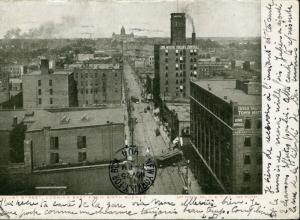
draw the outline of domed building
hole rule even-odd
[[[126,33],[124,26],[122,26],[121,29],[120,34],[117,34],[113,33],[112,36],[112,40],[115,41],[131,42],[135,41],[134,40],[134,35],[133,33],[127,34]]]

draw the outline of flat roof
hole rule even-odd
[[[173,110],[177,113],[179,122],[180,121],[190,121],[190,104],[188,103],[166,103],[166,105],[168,108],[168,109],[172,111]]]
[[[38,114],[34,123],[29,127],[27,131],[29,132],[42,130],[45,127],[50,127],[50,129],[66,129],[71,128],[84,127],[104,125],[108,123],[108,121],[115,124],[118,123],[124,123],[124,116],[122,108],[104,108],[106,109],[84,110],[65,111],[57,112],[53,112],[43,111]]]
[[[236,80],[228,80],[224,79],[222,80],[204,80],[194,81],[194,83],[210,93],[211,93],[228,103],[233,102],[238,102],[239,105],[261,105],[261,95],[249,95],[247,94],[243,91],[239,89],[236,89]],[[211,89],[210,91],[208,88],[208,84]],[[227,96],[227,99],[224,99],[224,96]]]
[[[73,72],[61,70],[57,70],[57,71],[52,72],[54,73],[49,73],[49,75],[68,75],[72,73]],[[36,70],[38,71],[34,71],[29,73],[24,74],[23,76],[32,75],[42,75],[41,72],[41,70]]]

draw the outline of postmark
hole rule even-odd
[[[142,194],[146,193],[148,189],[152,186],[156,178],[157,170],[154,158],[148,152],[144,153],[142,151],[142,147],[134,146],[125,146],[119,150],[115,153],[114,158],[110,163],[109,168],[109,175],[111,182],[116,189],[123,193],[132,195],[137,194]]]

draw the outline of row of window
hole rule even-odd
[[[93,73],[95,74],[89,73],[76,73],[74,74],[75,78],[97,78],[102,75],[100,74],[102,73]],[[118,77],[118,73],[117,72],[113,75],[116,77]],[[103,72],[102,77],[106,77],[106,74],[104,73]]]
[[[252,179],[250,172],[248,171],[244,171],[243,174],[243,182],[248,183],[252,182],[251,181],[251,177]],[[257,177],[255,181],[260,182],[262,181],[262,175],[263,174],[259,173],[258,172]]]
[[[87,90],[81,89],[80,92],[82,94],[98,94],[99,90],[97,89],[89,89],[91,90],[85,89]],[[103,95],[106,95],[106,91],[104,88],[102,91]],[[118,93],[118,90],[116,89],[113,91],[116,93]]]
[[[252,142],[252,138],[250,137],[246,137],[248,136],[244,137],[244,146],[247,147],[251,147],[253,145]],[[256,145],[257,147],[261,147],[262,145],[262,137],[260,136],[258,137],[256,137]]]
[[[86,136],[77,136],[77,147],[78,149],[82,149],[87,147],[86,140]],[[56,150],[59,149],[59,137],[50,137],[50,149]]]
[[[38,101],[39,105],[43,104],[42,98],[39,98]],[[49,98],[49,104],[53,104],[53,98]]]
[[[175,83],[177,84],[181,84],[186,82],[186,80],[184,79],[180,80],[176,79]],[[169,84],[167,79],[165,82],[165,85],[168,85]]]
[[[250,165],[252,163],[250,154],[248,153],[246,154],[244,154],[243,161],[244,165]],[[257,153],[256,159],[256,163],[257,165],[261,165],[262,163],[262,155],[260,152],[258,155]]]
[[[244,127],[245,129],[249,129],[253,128],[253,127],[252,126],[252,119],[250,118],[246,118],[245,120]],[[262,125],[261,119],[255,119],[255,125],[254,129],[255,128],[257,129],[261,129]]]
[[[59,153],[55,153],[53,152],[51,153],[50,154],[50,164],[56,164],[60,162]],[[82,162],[86,161],[87,157],[87,153],[85,152],[78,152],[78,162]]]
[[[185,64],[179,64],[181,65],[175,64],[175,69],[177,70],[181,69],[179,70],[185,70],[186,66]],[[190,66],[190,70],[197,70],[197,67],[195,63],[194,65],[192,65]],[[169,67],[166,63],[165,68],[166,71],[167,69],[168,71]]]
[[[42,84],[41,80],[38,80],[38,86],[41,86]],[[52,80],[50,78],[49,82],[49,86],[52,86]]]
[[[49,95],[53,95],[53,89],[49,89]],[[42,90],[40,89],[38,89],[38,95],[42,95]]]
[[[180,53],[181,56],[186,54],[186,50],[175,50],[176,55],[179,55]],[[194,49],[193,51],[192,48],[190,51],[190,55],[197,55],[197,50]],[[168,50],[165,50],[165,55],[168,56],[169,52]]]
[[[178,62],[182,63],[185,62],[185,57],[179,57],[181,58],[176,57],[175,60],[176,64]],[[197,62],[197,58],[190,58],[190,62]],[[165,63],[168,63],[169,59],[167,58],[165,58]]]

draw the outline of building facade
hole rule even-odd
[[[199,59],[197,65],[198,63],[198,70],[197,77],[198,79],[209,78],[216,76],[224,75],[224,72],[230,68],[230,62],[224,61],[214,61],[210,59]]]
[[[6,70],[5,72],[1,67],[0,72],[0,105],[1,107],[1,103],[5,102],[9,100],[9,74]]]
[[[74,69],[74,75],[77,87],[77,91],[78,103],[79,106],[91,106],[93,105],[113,103],[119,104],[122,99],[122,89],[123,71],[121,65],[103,64],[86,65],[82,67]]]
[[[181,97],[182,98],[188,98],[190,93],[190,77],[197,75],[197,61],[198,47],[194,45],[160,45],[155,47],[155,68],[156,92],[162,100],[167,98],[174,99]]]
[[[229,80],[218,81],[218,80],[203,81],[191,82],[191,138],[192,152],[190,156],[191,160],[191,167],[196,177],[206,192],[211,193],[233,193],[237,194],[262,193],[262,151],[261,108],[261,97],[260,84],[256,82]]]
[[[186,44],[186,20],[185,13],[171,13],[171,18],[170,22],[171,26],[171,44],[175,45],[180,44]]]
[[[76,86],[72,72],[62,71],[55,71],[53,72],[49,71],[49,64],[48,60],[42,60],[41,67],[41,71],[36,71],[23,75],[22,79],[23,85],[23,105],[24,109],[43,108],[56,108],[77,106],[77,95]]]
[[[79,111],[57,112],[47,113],[32,124],[26,131],[25,146],[25,163],[28,169],[36,169],[55,166],[82,165],[88,163],[99,163],[108,162],[113,159],[116,151],[124,146],[124,121],[122,109],[116,108],[110,109],[84,110]]]

